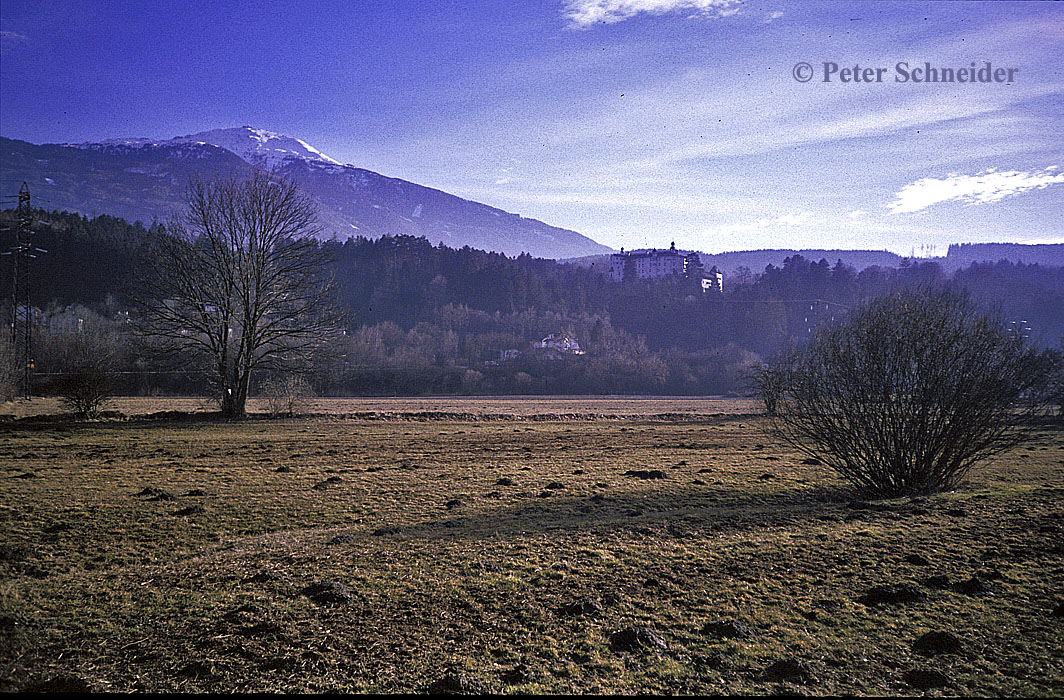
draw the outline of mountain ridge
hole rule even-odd
[[[335,160],[299,139],[251,127],[211,130],[171,139],[123,138],[76,144],[34,144],[0,136],[0,179],[7,182],[25,180],[52,207],[86,214],[105,213],[145,222],[168,219],[182,209],[184,190],[192,176],[248,175],[256,168],[293,180],[318,204],[324,238],[357,236],[414,235],[453,247],[467,246],[511,255],[527,253],[537,257],[556,259],[608,253],[613,250],[581,234],[402,179],[387,176]]]

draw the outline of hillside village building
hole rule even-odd
[[[567,334],[556,334],[552,333],[534,345],[537,350],[546,350],[549,356],[556,356],[559,360],[561,355],[582,355],[586,353],[580,348],[579,344],[574,338]]]
[[[704,270],[698,254],[694,252],[684,254],[677,250],[674,241],[669,249],[646,249],[626,252],[622,249],[620,253],[611,255],[610,268],[610,276],[613,281],[622,281],[626,279],[658,279],[676,275],[685,275],[691,278],[700,278],[702,291],[706,292],[713,289],[721,293],[723,286],[723,276],[714,265],[708,272]]]
[[[703,293],[713,290],[718,293],[723,293],[723,275],[715,265],[709,270],[702,273],[701,285]]]

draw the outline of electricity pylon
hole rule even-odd
[[[33,352],[33,312],[30,303],[30,277],[29,262],[46,251],[32,245],[32,213],[30,192],[27,183],[23,182],[18,195],[16,234],[16,244],[1,254],[13,256],[13,279],[11,325],[10,340],[14,356],[18,361],[22,371],[22,393],[26,399],[30,399],[32,392],[32,374],[35,367]]]

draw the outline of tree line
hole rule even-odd
[[[1009,263],[975,264],[948,276],[934,263],[905,260],[899,268],[870,267],[860,271],[838,262],[808,260],[797,255],[757,273],[726,278],[723,294],[703,293],[697,280],[678,278],[613,282],[597,269],[555,261],[433,245],[423,238],[398,237],[317,241],[307,253],[322,258],[344,318],[327,351],[303,356],[295,369],[308,376],[317,393],[339,395],[529,393],[715,394],[746,391],[750,369],[785,345],[812,337],[818,327],[844,317],[860,303],[901,289],[935,285],[966,291],[981,308],[999,310],[1018,332],[1042,347],[1058,347],[1064,334],[1064,268]],[[36,368],[42,391],[74,371],[68,347],[76,327],[110,340],[112,376],[119,391],[131,393],[200,393],[211,368],[201,361],[166,362],[157,350],[135,340],[128,330],[142,312],[134,302],[138,278],[173,274],[157,268],[149,251],[165,230],[162,224],[130,223],[115,217],[36,211],[35,241],[49,252],[34,262],[33,302],[41,311]],[[549,334],[567,335],[578,342],[584,354],[549,353],[535,346]],[[287,367],[277,366],[239,380],[252,395]],[[0,262],[0,290],[11,289],[11,266]],[[194,234],[186,243],[193,247],[203,234]],[[11,302],[2,311],[10,324]]]

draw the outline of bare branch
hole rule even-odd
[[[1028,419],[1040,411],[1055,361],[1050,355],[1026,348],[1022,339],[1008,333],[996,318],[978,314],[967,299],[943,290],[908,291],[871,301],[844,321],[820,332],[808,346],[783,352],[775,362],[760,367],[753,376],[776,435],[806,455],[818,459],[855,484],[883,497],[929,493],[956,485],[975,464],[1011,448],[1026,438]]]

